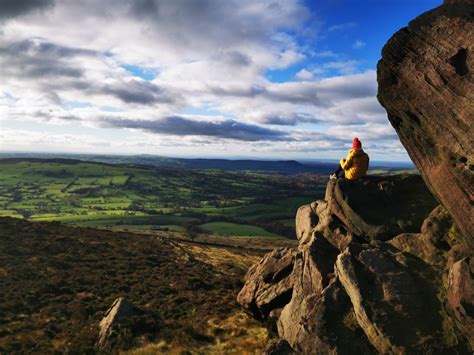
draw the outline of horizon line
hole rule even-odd
[[[294,158],[284,159],[249,156],[227,156],[229,157],[221,156],[180,156],[164,155],[144,153],[138,154],[134,153],[130,154],[122,153],[91,153],[69,152],[62,152],[58,151],[54,152],[42,152],[20,151],[6,151],[0,150],[0,155],[5,154],[14,154],[47,155],[47,154],[54,155],[74,155],[97,156],[115,156],[136,157],[143,156],[167,158],[178,159],[204,159],[213,160],[217,159],[233,161],[241,160],[260,161],[287,161],[308,162],[315,162],[319,161],[326,162],[336,162],[340,160],[336,158]],[[402,163],[416,165],[410,160],[380,160],[374,159],[370,162],[381,162]]]

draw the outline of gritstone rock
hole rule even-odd
[[[449,0],[443,5],[416,18],[406,27],[397,32],[388,42],[383,49],[377,72],[379,86],[378,99],[387,111],[389,120],[397,132],[400,139],[430,189],[450,213],[472,246],[474,246],[474,40],[474,0]]]

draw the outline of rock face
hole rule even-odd
[[[345,225],[352,234],[360,236],[365,236],[371,239],[386,240],[400,233],[418,231],[424,219],[437,204],[419,175],[400,175],[388,179],[383,177],[369,176],[355,184],[348,180],[332,180],[328,183],[325,200],[329,203],[329,211]]]
[[[463,353],[472,350],[473,335],[472,326],[472,251],[458,232],[449,214],[430,197],[419,176],[392,176],[383,178],[368,177],[355,182],[340,179],[328,183],[325,200],[316,201],[299,209],[296,218],[296,227],[299,246],[295,249],[278,249],[266,255],[261,262],[250,269],[238,298],[239,303],[257,318],[275,323],[279,337],[288,343],[295,353],[340,354],[351,353],[358,354],[385,353],[454,352]]]
[[[238,302],[244,305],[249,312],[257,319],[264,319],[268,318],[271,311],[277,311],[287,304],[291,298],[294,283],[292,279],[293,275],[294,259],[296,251],[285,248],[279,248],[266,255],[259,263],[252,266],[247,273],[246,278],[246,287],[242,289],[237,298]]]
[[[397,132],[401,141],[432,192],[447,209],[471,245],[474,247],[474,84],[474,0],[447,0],[443,5],[416,18],[406,27],[397,32],[388,42],[383,49],[377,72],[379,86],[378,99],[387,111],[390,122]]]
[[[435,278],[435,273],[416,260],[398,254],[400,250],[392,250],[382,243],[376,247],[352,244],[343,252],[338,257],[336,264],[337,276],[350,298],[358,322],[372,345],[381,353],[412,353],[423,348],[438,348],[437,339],[432,336],[442,334],[442,323],[438,317],[441,305],[436,298],[436,289],[426,280],[419,276],[423,271]]]

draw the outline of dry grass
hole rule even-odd
[[[9,218],[0,218],[0,262],[2,266],[0,284],[0,353],[49,353],[56,352],[93,353],[98,334],[98,323],[115,298],[123,296],[146,313],[136,319],[118,333],[113,350],[125,352],[134,349],[133,354],[150,353],[229,353],[250,354],[262,352],[268,340],[267,330],[241,312],[241,308],[236,302],[236,296],[242,285],[248,266],[260,259],[265,251],[237,246],[226,246],[198,244],[161,237],[65,226],[57,223],[35,223]]]
[[[208,320],[208,327],[206,335],[214,339],[213,344],[204,345],[193,348],[177,344],[170,344],[165,341],[160,341],[123,353],[129,355],[175,354],[239,354],[246,355],[262,353],[270,340],[270,337],[267,329],[243,312],[239,311],[229,317],[224,319],[214,318]]]
[[[202,262],[218,268],[228,267],[230,263],[233,267],[237,266],[243,269],[248,269],[253,264],[259,261],[261,258],[261,254],[250,254],[246,253],[244,254],[239,250],[225,249],[211,246],[191,245],[182,246],[191,252],[196,259]]]

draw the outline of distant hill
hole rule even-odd
[[[195,159],[187,158],[173,158],[160,156],[144,155],[136,155],[132,156],[120,155],[105,155],[71,154],[38,153],[0,153],[0,158],[29,158],[52,159],[70,159],[113,164],[144,165],[159,167],[190,169],[219,169],[229,171],[247,171],[276,172],[285,174],[306,173],[328,173],[334,170],[336,165],[334,162],[314,162],[310,165],[301,163],[294,160],[268,161],[266,160],[246,160],[213,159],[199,158]]]
[[[335,170],[338,163],[336,160],[306,160],[302,161],[290,160],[264,160],[242,159],[235,160],[227,159],[195,158],[177,158],[149,155],[135,155],[131,156],[123,155],[107,155],[52,153],[0,153],[0,159],[5,158],[29,158],[52,159],[68,159],[115,164],[142,165],[171,168],[194,169],[218,169],[228,171],[244,171],[275,172],[283,174],[294,174],[305,173],[328,174]],[[371,169],[377,169],[396,170],[413,168],[413,163],[397,162],[371,162]]]

